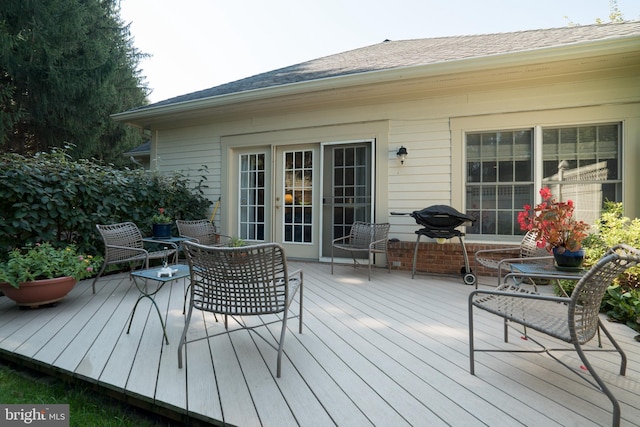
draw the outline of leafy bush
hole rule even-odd
[[[80,252],[91,254],[103,253],[103,246],[95,225],[130,221],[136,223],[144,234],[151,233],[151,217],[161,207],[172,213],[175,219],[196,219],[205,218],[211,203],[203,194],[206,168],[200,171],[199,181],[193,181],[187,174],[176,172],[165,175],[140,169],[134,170],[118,170],[110,166],[86,160],[72,161],[63,149],[49,153],[41,153],[33,157],[26,157],[15,154],[0,155],[0,260],[5,259],[10,249],[40,242],[62,242],[75,245]]]
[[[614,285],[609,287],[605,296],[602,307],[604,312],[611,318],[619,322],[624,323],[631,328],[640,332],[640,291],[637,289],[631,289],[625,290],[621,285]]]
[[[589,267],[601,259],[609,248],[618,244],[623,243],[640,249],[640,218],[631,219],[624,216],[622,203],[606,202],[605,207],[598,221],[592,228],[592,232],[583,242],[586,254],[585,267]],[[640,331],[640,267],[636,266],[615,279],[613,284],[607,291],[602,302],[601,311],[605,313],[612,319],[626,324],[634,330]],[[571,281],[562,281],[562,287],[569,295],[576,284]]]
[[[608,202],[607,200],[602,214],[598,221],[592,228],[592,233],[585,239],[584,244],[586,255],[586,266],[590,266],[596,263],[606,252],[609,248],[622,243],[629,245],[636,248],[640,248],[640,218],[631,219],[623,215],[623,208],[622,203]],[[628,270],[624,275],[616,279],[616,283],[620,285],[624,288],[640,288],[640,267],[638,266]]]

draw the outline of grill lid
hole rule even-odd
[[[457,227],[466,222],[475,222],[475,218],[460,212],[450,206],[444,205],[434,205],[418,211],[413,211],[411,215],[419,225],[430,228],[437,229],[452,229]]]

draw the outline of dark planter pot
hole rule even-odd
[[[572,268],[577,268],[581,267],[584,260],[585,253],[583,248],[576,251],[572,251],[566,250],[561,253],[556,249],[558,248],[553,248],[553,253],[556,265],[559,267]]]
[[[0,283],[0,289],[4,295],[21,306],[36,307],[54,303],[64,298],[73,288],[78,281],[72,277],[61,277],[59,278],[38,280],[29,282],[20,283],[19,288],[15,288],[7,283]]]
[[[163,239],[170,238],[171,236],[172,223],[166,223],[164,224],[152,224],[152,235],[154,238]]]

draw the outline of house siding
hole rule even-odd
[[[152,167],[161,170],[197,170],[202,165],[208,165],[207,195],[213,202],[222,196],[222,206],[217,219],[226,231],[232,214],[228,193],[229,168],[227,154],[230,148],[244,146],[265,146],[363,140],[376,140],[376,221],[392,223],[390,237],[401,241],[409,252],[418,227],[410,216],[391,216],[391,212],[410,212],[433,204],[445,204],[464,210],[465,153],[463,144],[465,132],[541,126],[570,126],[594,123],[622,122],[625,215],[640,216],[640,197],[635,184],[640,181],[640,95],[640,62],[636,54],[614,59],[604,56],[599,60],[545,63],[502,70],[486,70],[438,79],[418,79],[390,86],[386,93],[373,85],[342,92],[328,91],[325,99],[319,93],[274,101],[271,109],[256,108],[198,117],[187,122],[182,118],[170,118],[153,126]],[[409,153],[403,165],[395,157],[399,146],[405,146]],[[455,242],[434,249],[439,252],[449,247],[455,258],[460,245]],[[468,242],[484,249],[489,242],[467,237]]]

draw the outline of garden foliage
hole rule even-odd
[[[186,173],[176,172],[166,175],[141,169],[135,170],[118,170],[110,166],[86,160],[73,161],[63,150],[55,150],[51,153],[41,153],[30,158],[11,153],[0,156],[0,259],[7,256],[9,249],[46,241],[59,245],[74,244],[81,252],[89,254],[103,254],[104,248],[95,225],[130,221],[136,223],[144,234],[151,234],[151,217],[161,207],[172,213],[174,219],[200,219],[208,216],[208,208],[212,203],[203,196],[206,169],[199,171],[200,176],[192,180]]]
[[[591,229],[591,233],[583,242],[583,246],[586,252],[585,266],[589,267],[603,257],[608,248],[623,243],[640,249],[640,218],[631,219],[624,216],[622,203],[606,202],[605,207],[598,221]],[[622,275],[616,279],[603,298],[601,309],[609,318],[626,324],[633,329],[640,331],[640,267],[637,266],[628,270]],[[571,281],[562,281],[563,288],[569,295],[573,290],[575,283]]]

